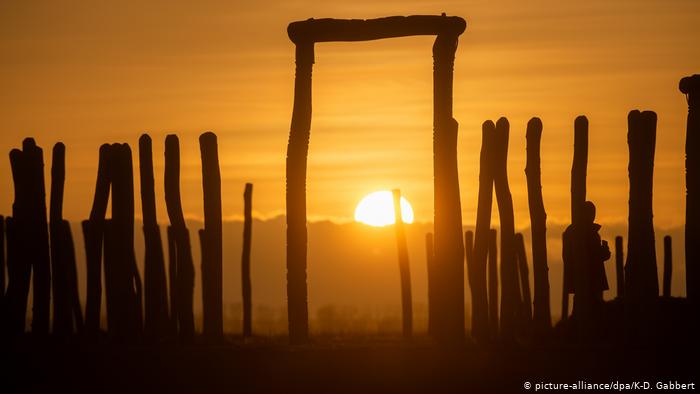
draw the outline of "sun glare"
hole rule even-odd
[[[379,227],[390,225],[395,223],[395,218],[393,200],[393,196],[391,191],[376,191],[365,196],[358,204],[355,210],[354,217],[356,221],[365,224],[372,226]],[[412,223],[414,219],[414,215],[413,210],[409,202],[402,196],[400,202],[402,219],[404,223]]]

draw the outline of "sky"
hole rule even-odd
[[[177,133],[181,140],[183,205],[187,218],[202,218],[201,171],[197,136],[206,130],[218,134],[225,219],[241,218],[244,183],[254,182],[254,213],[259,219],[284,214],[284,163],[293,98],[294,48],[286,33],[287,23],[312,17],[367,18],[395,15],[448,13],[466,18],[468,27],[460,39],[455,62],[454,115],[460,125],[458,151],[463,219],[466,226],[475,221],[479,153],[482,121],[507,116],[511,125],[508,166],[517,226],[529,224],[525,178],[525,125],[533,115],[543,119],[542,168],[544,202],[550,222],[565,223],[569,220],[569,187],[574,117],[585,113],[590,123],[588,197],[598,204],[598,220],[603,223],[625,223],[628,203],[626,116],[631,109],[656,110],[658,117],[654,194],[655,225],[664,229],[680,225],[684,217],[684,145],[687,104],[677,87],[680,77],[699,72],[700,2],[689,0],[647,1],[419,1],[255,1],[31,1],[0,2],[0,153],[21,145],[22,138],[32,135],[44,149],[47,174],[52,144],[63,140],[67,151],[65,216],[72,221],[87,218],[94,193],[99,145],[106,142],[129,142],[134,150],[139,135],[147,131],[153,138],[159,221],[168,222],[163,197],[163,145],[166,134]],[[412,204],[418,221],[432,221],[432,37],[413,37],[369,42],[317,44],[313,81],[313,116],[308,167],[308,213],[311,220],[351,221],[355,206],[363,196],[375,190],[398,188]],[[8,156],[0,165],[0,214],[10,215],[13,196]]]

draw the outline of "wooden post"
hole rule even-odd
[[[493,229],[489,229],[488,246],[488,315],[489,329],[492,338],[497,337],[499,330],[499,294],[498,259],[498,237],[497,230]]]
[[[201,273],[202,279],[203,305],[203,334],[209,341],[218,342],[223,339],[223,281],[222,262],[223,256],[221,182],[218,154],[217,137],[213,132],[206,132],[199,137],[201,155],[204,207],[204,234],[202,248],[206,250],[207,259],[203,260]]]
[[[700,192],[700,76],[697,74],[680,79],[679,90],[686,95],[688,106],[687,126],[685,150],[686,186],[686,209],[685,242],[686,290],[688,299],[695,307],[696,315],[700,305],[700,204],[698,200]]]
[[[664,261],[663,284],[663,297],[667,298],[671,296],[671,292],[672,270],[673,270],[672,263],[672,239],[670,235],[666,235],[664,238]]]
[[[490,119],[482,124],[482,142],[480,154],[479,183],[478,201],[473,254],[475,259],[468,272],[472,298],[472,336],[477,340],[483,341],[490,336],[495,336],[498,331],[492,331],[493,325],[489,325],[490,298],[487,293],[487,258],[489,251],[489,243],[493,194],[494,147],[495,125]]]
[[[616,275],[616,282],[617,298],[624,297],[625,284],[623,263],[624,261],[623,240],[623,236],[616,236],[615,241],[615,253]]]
[[[165,143],[165,174],[164,178],[166,206],[172,229],[172,233],[176,250],[174,254],[176,258],[175,304],[178,308],[177,312],[179,337],[182,342],[192,342],[194,337],[193,297],[194,283],[194,270],[189,232],[186,226],[182,209],[179,183],[180,175],[179,141],[177,135],[167,135]]]
[[[465,252],[467,273],[467,277],[471,282],[471,279],[474,275],[474,231],[466,231],[464,234],[464,238]],[[473,301],[471,303],[472,312],[473,314]]]
[[[509,132],[509,125],[506,118],[500,118],[496,125],[495,144],[494,187],[499,211],[501,234],[501,288],[502,294],[500,320],[501,335],[508,341],[514,338],[519,318],[521,306],[521,300],[518,279],[518,270],[515,247],[514,218],[512,198],[508,184],[507,171],[507,163]]]
[[[528,198],[532,238],[532,242],[534,289],[534,295],[533,328],[538,336],[544,336],[551,328],[550,291],[548,272],[546,226],[546,215],[542,195],[540,160],[540,150],[542,130],[542,121],[538,118],[532,118],[527,124],[526,140],[527,161],[525,171],[527,180]]]
[[[434,257],[433,236],[432,232],[425,235],[426,255],[427,272],[428,292],[428,334],[432,336],[433,332],[435,308],[435,301],[436,285],[434,277]]]
[[[410,270],[407,245],[405,231],[400,202],[401,198],[401,193],[399,189],[392,190],[395,220],[394,225],[396,236],[401,287],[402,321],[403,335],[404,339],[409,339],[412,337],[413,321],[411,285]]]
[[[65,336],[73,333],[73,328],[71,311],[72,307],[70,301],[68,279],[68,262],[64,260],[66,253],[63,249],[68,246],[63,243],[65,236],[61,233],[64,229],[62,212],[65,175],[65,145],[59,142],[53,146],[51,174],[50,212],[49,216],[51,259],[53,282],[53,333],[59,336]]]
[[[65,263],[66,275],[66,281],[68,298],[67,302],[70,316],[73,322],[75,330],[78,334],[84,334],[84,322],[79,295],[78,278],[75,253],[74,243],[70,224],[67,220],[63,220],[61,234],[63,238],[61,242],[64,246],[62,249],[63,254],[62,259]]]
[[[656,135],[656,114],[651,111],[640,112],[636,110],[630,112],[628,117],[629,173],[630,186],[627,260],[625,268],[626,286],[625,294],[627,299],[637,302],[658,297],[659,293],[654,230],[653,225],[653,172]]]
[[[83,222],[82,225],[86,256],[87,276],[87,286],[85,316],[85,329],[87,334],[93,336],[99,332],[102,300],[102,263],[105,216],[109,197],[111,181],[111,152],[109,144],[103,144],[100,148],[95,192],[89,220]]]
[[[25,255],[26,246],[24,244],[24,240],[20,235],[20,229],[18,224],[12,216],[5,219],[6,227],[7,251],[7,263],[8,281],[4,307],[5,308],[7,321],[5,328],[9,334],[14,337],[23,335],[25,330],[26,312],[30,286],[31,270],[31,266]],[[19,192],[15,189],[15,193]]]
[[[177,250],[174,232],[172,226],[167,226],[168,259],[168,278],[170,301],[170,333],[173,335],[177,335],[178,331],[178,313],[179,309],[178,298],[178,290],[177,283],[178,285],[177,266]]]
[[[144,333],[147,339],[152,341],[161,339],[166,335],[168,328],[168,311],[167,288],[164,257],[160,229],[157,222],[154,183],[154,176],[152,154],[152,141],[149,135],[143,134],[139,139],[139,160],[144,239],[145,243],[144,270],[144,307],[145,312],[144,321]]]
[[[253,183],[246,183],[244,193],[244,218],[243,241],[241,264],[242,294],[243,304],[243,336],[248,337],[252,336],[252,302],[251,265],[252,229],[252,205]]]
[[[583,205],[586,200],[586,183],[588,151],[588,119],[584,116],[579,116],[575,119],[574,126],[574,152],[571,173],[571,222],[574,226],[579,223]],[[575,267],[569,267],[566,261],[563,266],[562,295],[562,304],[561,319],[564,320],[568,319],[569,303],[569,289],[573,287],[573,283],[569,283],[572,279],[572,273]]]
[[[523,313],[527,324],[532,320],[532,307],[531,294],[529,282],[529,271],[527,261],[527,256],[525,248],[524,239],[522,233],[516,233],[515,236],[516,256],[517,255],[521,294],[523,302]]]

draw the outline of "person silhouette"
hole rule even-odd
[[[582,206],[580,220],[568,226],[563,235],[563,257],[565,266],[569,267],[565,281],[567,292],[574,294],[574,304],[572,316],[578,323],[579,329],[590,333],[591,325],[599,314],[603,303],[603,292],[609,288],[605,271],[604,262],[610,259],[611,255],[609,247],[606,241],[601,240],[599,233],[601,225],[595,223],[596,207],[592,202],[586,201]]]

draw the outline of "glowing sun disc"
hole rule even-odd
[[[356,221],[365,224],[372,226],[379,227],[395,224],[395,218],[392,192],[384,190],[371,193],[364,197],[358,204],[355,210],[354,217]],[[412,223],[414,219],[414,215],[413,210],[409,202],[402,196],[400,202],[401,216],[404,223]]]

